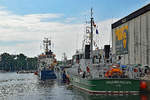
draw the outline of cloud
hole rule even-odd
[[[73,21],[78,20],[74,17],[69,17],[71,18],[66,18],[65,22],[68,23],[72,22]]]
[[[17,15],[11,12],[5,10],[0,8],[0,21],[1,19],[0,26],[0,53],[7,52],[13,54],[23,53],[26,55],[31,57],[39,55],[42,51],[42,48],[39,47],[42,45],[42,41],[44,37],[51,37],[53,44],[54,44],[52,48],[58,59],[61,59],[63,53],[65,52],[70,59],[75,52],[75,50],[81,48],[83,37],[85,31],[85,27],[84,23],[82,24],[77,24],[73,23],[69,24],[69,22],[76,20],[78,19],[76,18],[69,18],[63,19],[68,23],[59,22],[51,20],[54,19],[61,19],[63,16],[63,14],[51,14],[53,13],[45,14],[39,14],[21,15]],[[97,22],[99,31],[99,35],[96,35],[99,37],[98,42],[99,40],[99,44],[101,47],[103,43],[104,44],[108,43],[108,38],[111,33],[111,29],[110,24],[112,23],[112,19],[101,22]],[[52,19],[48,21],[43,21],[43,19]]]

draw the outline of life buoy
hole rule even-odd
[[[115,73],[119,73],[119,75],[122,75],[122,71],[118,68],[114,68],[113,70],[112,68],[112,74]]]
[[[119,75],[122,75],[122,71],[121,70],[117,68],[112,68],[114,69],[109,70],[105,73],[105,77],[109,77],[113,76],[114,73],[119,73]]]
[[[112,76],[112,72],[113,71],[109,70],[105,73],[105,77],[111,77]]]

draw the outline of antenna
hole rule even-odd
[[[91,8],[91,18],[93,18],[93,8]]]
[[[91,4],[90,2],[91,6],[91,8],[92,8],[94,4],[93,0],[91,0]]]
[[[93,21],[94,23],[93,18],[93,8],[91,8],[91,34],[89,35],[91,35],[90,39],[91,37],[90,44],[90,54],[91,52],[90,57],[92,60],[93,52]]]
[[[109,41],[109,45],[113,45],[111,44],[112,42],[112,30],[110,30]],[[113,15],[112,17],[110,26],[110,28],[112,23],[113,25]]]

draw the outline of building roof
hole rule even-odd
[[[132,13],[127,16],[112,24],[112,29],[117,27],[121,25],[126,22],[131,20],[149,11],[150,11],[150,3],[148,4],[147,5]]]

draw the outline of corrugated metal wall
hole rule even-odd
[[[115,28],[113,28],[112,33],[112,44],[113,48],[112,46],[113,51],[112,51],[114,55],[116,52],[115,50],[116,46],[116,37],[115,30],[122,27],[127,25],[128,27],[128,54],[120,55],[122,56],[121,61],[122,64],[139,64],[146,65],[146,64],[150,65],[150,11],[149,11],[145,13],[125,23]]]

